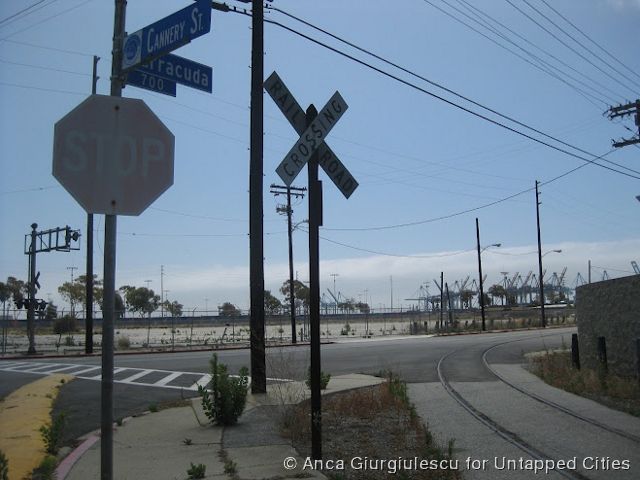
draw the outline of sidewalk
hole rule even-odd
[[[279,406],[303,400],[309,392],[302,382],[268,385],[268,394],[248,395],[246,408],[237,425],[224,428],[210,425],[201,407],[199,398],[192,399],[189,406],[168,409],[125,420],[122,425],[114,427],[114,478],[120,480],[183,480],[188,478],[187,471],[192,463],[206,465],[206,479],[229,479],[233,473],[243,480],[270,478],[300,478],[301,474],[308,478],[327,478],[314,470],[302,470],[304,461],[287,441],[279,436],[277,423]],[[81,445],[62,461],[58,468],[58,480],[91,480],[100,478],[100,447],[99,432],[94,432],[86,437]],[[333,377],[325,393],[329,393],[377,384],[384,379],[363,375],[354,374]],[[294,468],[285,469],[285,459],[288,466],[298,465]]]

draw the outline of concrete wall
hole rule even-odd
[[[581,365],[587,368],[594,368],[598,367],[597,345],[598,337],[605,337],[609,372],[624,376],[635,376],[637,372],[636,357],[636,339],[640,337],[640,275],[632,276],[589,284],[576,288],[576,302],[580,357]]]

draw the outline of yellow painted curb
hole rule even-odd
[[[73,379],[72,375],[55,374],[37,380],[16,390],[6,397],[0,404],[0,448],[8,459],[9,465],[9,480],[22,480],[29,477],[32,470],[37,467],[45,456],[45,446],[38,428],[51,422],[50,416],[52,407],[62,380],[67,382]]]

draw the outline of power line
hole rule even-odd
[[[33,90],[43,91],[47,92],[68,94],[81,96],[85,97],[87,96],[86,92],[79,92],[64,90],[45,88],[33,86],[4,82],[0,82],[0,86],[1,85],[18,88]]]
[[[531,187],[503,198],[481,205],[453,213],[428,219],[389,225],[373,227],[347,228],[322,228],[327,231],[374,231],[387,230],[415,226],[435,222],[452,218],[493,206],[507,201],[535,190],[535,188]],[[541,186],[549,184],[567,176],[588,165],[585,163],[543,182],[539,184]],[[613,149],[603,155],[599,158],[605,157],[616,150]]]
[[[583,36],[603,52],[615,61],[620,65],[625,68],[631,73],[639,78],[640,78],[640,75],[634,71],[594,40],[567,18],[563,15],[545,0],[541,0],[544,4],[554,12],[566,22]]]
[[[0,25],[18,16],[23,13],[24,13],[42,3],[47,0],[38,0],[38,1],[31,5],[9,16],[4,18],[5,19],[0,20]]]
[[[504,0],[509,4],[527,18],[567,48],[605,75],[625,88],[635,92],[633,88],[626,85],[608,72],[607,72],[597,65],[574,48],[568,44],[524,11],[510,0]],[[525,0],[523,1],[529,5],[531,5]]]
[[[407,86],[428,95],[456,108],[518,135],[585,162],[596,165],[601,167],[632,178],[640,179],[640,177],[597,163],[595,160],[602,158],[574,146],[500,113],[471,100],[467,100],[497,115],[542,135],[566,146],[594,157],[594,160],[590,160],[560,147],[553,145],[484,115],[454,102],[392,74],[370,64],[353,56],[326,44],[292,28],[272,20],[265,19],[266,22],[277,26],[353,61]],[[606,159],[605,161],[623,169],[628,170],[640,175],[640,172],[634,170]],[[467,98],[457,94],[462,98]]]
[[[80,72],[65,70],[55,68],[23,63],[15,62],[3,59],[0,59],[0,62],[13,65],[52,71],[62,73],[72,74],[74,75],[91,77],[93,75]]]
[[[603,89],[607,90],[612,93],[617,97],[620,97],[617,93],[610,89],[606,86],[573,67],[555,55],[537,45],[524,36],[475,6],[464,0],[456,0],[477,17],[481,15],[498,25],[529,45],[537,49],[557,62]],[[522,47],[490,25],[485,27],[494,33],[507,41],[528,55],[552,69],[556,70],[574,81],[579,83],[604,98],[611,100],[612,97],[606,96],[602,92],[561,70]],[[582,94],[586,94],[602,103],[602,99],[586,92],[564,81],[562,82],[566,84],[577,91]],[[554,78],[561,80],[554,73],[543,70]]]
[[[595,53],[581,42],[574,37],[563,29],[547,16],[531,4],[528,0],[524,0],[528,5],[540,15],[580,46],[589,53],[614,71],[629,81],[639,87],[640,85],[637,81],[632,79],[605,60],[600,56]],[[565,17],[561,15],[554,9],[544,0],[540,0],[548,7],[566,21],[568,22]]]
[[[3,42],[9,43],[26,46],[33,48],[35,48],[64,53],[86,57],[93,57],[93,55],[88,53],[70,50],[51,47],[40,45],[24,42],[13,40],[8,39],[4,39]]]

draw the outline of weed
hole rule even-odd
[[[640,387],[636,379],[624,378],[608,373],[601,367],[594,369],[584,368],[580,370],[573,368],[570,352],[561,352],[555,351],[532,358],[531,370],[544,381],[549,384],[575,394],[583,396],[599,402],[611,407],[616,408],[636,416],[640,416]]]
[[[190,438],[186,438],[183,440],[183,444],[187,446],[193,445],[192,444],[192,439]]]
[[[51,455],[46,455],[41,462],[39,466],[35,469],[31,478],[39,480],[53,480],[56,478],[56,474],[57,460],[55,456]]]
[[[9,469],[8,464],[8,460],[2,451],[0,449],[0,480],[8,480],[8,473]]]
[[[130,340],[128,336],[122,335],[118,336],[117,343],[118,350],[125,350],[130,348]]]
[[[65,425],[65,416],[63,412],[61,412],[53,419],[51,424],[41,426],[39,430],[46,448],[46,452],[52,455],[56,455],[60,446]]]
[[[189,480],[194,479],[201,479],[205,478],[206,466],[207,465],[201,464],[195,465],[191,462],[190,467],[187,471],[188,477]]]
[[[321,371],[320,376],[320,389],[324,391],[327,387],[331,377],[331,374]],[[311,387],[311,367],[309,367],[307,374],[307,378],[305,381],[306,386],[310,389]]]
[[[150,412],[154,413],[158,412],[158,408],[157,404],[153,403],[149,405],[148,408]]]
[[[226,459],[224,463],[224,473],[230,475],[235,475],[237,472],[237,464],[231,460],[230,459]]]
[[[122,418],[118,418],[116,421],[117,426],[122,426],[123,424],[123,420]]]
[[[210,361],[212,378],[211,383],[211,393],[202,386],[198,386],[198,391],[202,399],[202,406],[205,414],[210,421],[219,425],[230,425],[235,424],[245,408],[248,389],[248,369],[245,367],[240,368],[239,377],[231,378],[228,373],[227,366],[223,364],[218,364],[217,354],[214,353]]]

